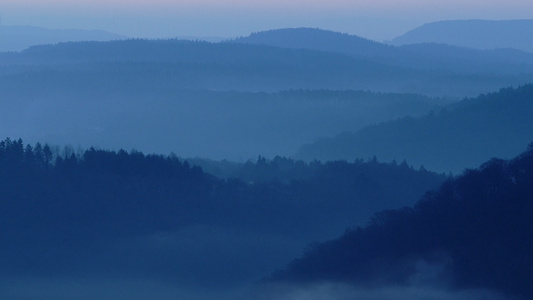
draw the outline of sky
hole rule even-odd
[[[432,0],[289,0],[102,0],[0,0],[0,22],[4,25],[29,25],[53,28],[100,29],[133,37],[158,38],[183,37],[187,36],[232,38],[264,30],[292,27],[309,27],[327,29],[352,34],[379,41],[389,40],[425,23],[442,20],[473,19],[505,20],[510,19],[529,19],[533,10],[533,0]]]

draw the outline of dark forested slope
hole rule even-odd
[[[0,242],[4,245],[0,250],[1,277],[26,276],[51,276],[106,275],[135,276],[177,280],[194,284],[208,284],[252,280],[285,263],[308,241],[331,238],[350,224],[365,219],[374,212],[389,207],[398,207],[411,203],[428,189],[438,185],[445,177],[424,170],[416,171],[406,165],[381,164],[376,161],[348,163],[344,162],[308,164],[281,158],[271,161],[262,158],[246,166],[242,179],[219,179],[174,156],[148,155],[135,151],[108,151],[93,149],[78,152],[68,147],[62,150],[40,144],[26,145],[20,140],[6,139],[0,143]]]
[[[275,274],[272,279],[304,282],[327,281],[336,281],[352,283],[358,285],[403,285],[407,286],[420,284],[419,278],[425,279],[425,284],[435,284],[464,289],[480,288],[493,289],[509,294],[531,299],[533,292],[531,281],[533,277],[533,229],[531,218],[533,211],[533,146],[531,143],[528,150],[512,160],[491,159],[479,168],[466,170],[462,175],[447,181],[438,189],[428,193],[414,206],[377,213],[366,226],[350,229],[340,238],[324,243],[311,245],[302,258],[292,261],[286,270]]]
[[[441,110],[420,118],[405,118],[368,127],[354,133],[347,133],[328,139],[324,139],[302,148],[296,157],[308,159],[353,159],[357,157],[367,158],[375,155],[382,160],[405,159],[415,165],[423,165],[429,169],[444,172],[457,172],[467,167],[473,167],[492,157],[510,158],[520,152],[533,137],[533,85],[526,85],[516,88],[508,88],[471,99],[466,99],[456,104],[451,104]]]

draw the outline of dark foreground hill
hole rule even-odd
[[[353,133],[345,133],[332,138],[323,139],[313,144],[302,147],[296,157],[306,159],[342,159],[367,158],[376,155],[379,159],[387,161],[405,159],[415,165],[442,172],[458,172],[467,167],[474,167],[492,157],[510,158],[521,151],[533,137],[533,84],[515,88],[508,88],[471,99],[467,99],[420,118],[405,118],[368,127]]]
[[[365,287],[408,286],[441,287],[455,289],[483,289],[494,290],[503,294],[531,299],[533,295],[531,280],[533,276],[533,226],[531,220],[533,209],[533,143],[528,150],[512,160],[492,159],[477,169],[466,170],[462,175],[447,181],[439,189],[429,192],[413,207],[383,211],[374,215],[366,226],[350,229],[338,239],[310,246],[302,257],[290,263],[286,269],[273,275],[272,280],[304,283],[319,282],[342,282]]]

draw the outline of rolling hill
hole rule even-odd
[[[353,133],[345,133],[332,138],[325,138],[313,144],[303,146],[295,157],[311,160],[316,159],[324,160],[366,158],[376,155],[380,160],[389,161],[395,159],[400,161],[404,159],[416,166],[422,165],[429,169],[442,172],[459,172],[465,168],[474,167],[493,157],[511,158],[521,151],[533,138],[533,85],[527,85],[516,88],[502,89],[498,92],[482,95],[476,98],[467,99],[420,118],[405,118],[370,126]]]
[[[397,48],[353,35],[314,28],[285,28],[279,29],[252,33],[248,36],[235,39],[228,42],[261,45],[268,45],[282,48],[305,49],[347,54],[355,56],[376,57],[393,56],[398,54]]]

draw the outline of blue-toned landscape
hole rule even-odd
[[[515,18],[507,20],[471,19],[430,21],[380,40],[353,34],[354,29],[338,30],[307,26],[271,27],[228,37],[213,29],[212,35],[202,34],[191,19],[191,32],[159,36],[117,25],[106,27],[105,14],[100,25],[71,28],[10,24],[17,6],[9,3],[0,5],[8,14],[0,23],[0,298],[8,300],[126,300],[162,299],[283,300],[459,299],[520,300],[533,298],[533,42],[527,37],[533,27],[533,20]],[[122,4],[111,1],[119,21]],[[249,22],[252,30],[261,24],[236,18],[234,23]],[[368,34],[386,30],[381,27],[368,28]],[[131,4],[131,12],[143,6]],[[138,18],[140,26],[150,18]],[[50,1],[49,5],[71,6]],[[331,9],[343,6],[332,2]]]

